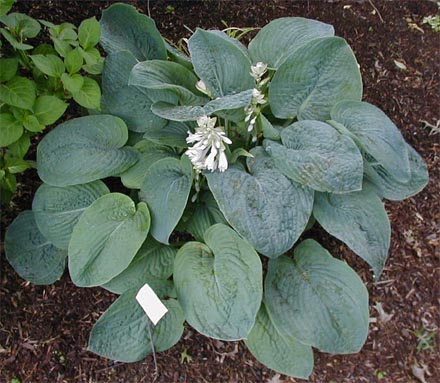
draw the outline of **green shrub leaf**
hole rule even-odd
[[[272,157],[276,166],[284,175],[301,184],[319,191],[327,191],[337,193],[344,193],[362,189],[363,161],[361,153],[352,139],[339,133],[336,129],[325,123],[318,121],[306,120],[296,122],[281,130],[281,140],[283,145],[273,141],[265,140],[264,145],[265,149]]]
[[[38,69],[43,73],[49,76],[59,78],[61,77],[65,70],[64,62],[57,56],[53,54],[49,54],[45,55],[40,54],[38,55],[32,55],[30,56],[33,62]]]
[[[44,125],[40,123],[37,117],[33,115],[25,115],[22,121],[24,128],[30,132],[37,133],[42,132],[43,128],[44,130]]]
[[[257,313],[261,303],[262,293],[262,267],[260,259],[254,249],[230,228],[222,224],[216,224],[206,231],[204,235],[206,245],[198,242],[190,242],[184,245],[177,253],[174,269],[174,282],[176,287],[178,298],[189,324],[202,334],[218,339],[229,340],[236,340],[246,338],[254,324]]]
[[[3,16],[7,14],[10,10],[15,1],[16,0],[0,0],[0,16]]]
[[[103,196],[94,201],[81,215],[73,230],[68,249],[69,261],[69,269],[72,280],[76,285],[85,287],[98,286],[107,282],[127,268],[146,238],[150,225],[150,216],[147,206],[142,202],[137,205],[127,196],[119,193],[111,193]]]
[[[313,212],[314,216],[321,226],[329,233],[342,241],[349,246],[352,250],[369,264],[373,269],[376,281],[379,277],[386,261],[390,244],[391,230],[389,220],[383,204],[379,197],[372,190],[363,188],[364,190],[342,195],[338,195],[325,193],[316,193],[315,198],[315,203]]]
[[[13,30],[15,34],[23,39],[36,37],[39,33],[41,28],[40,23],[36,20],[27,15],[20,13],[16,13],[14,12],[2,17],[1,22]]]
[[[23,132],[23,127],[21,123],[15,119],[13,115],[9,113],[2,113],[0,116],[0,147],[5,147],[17,141],[22,136]]]
[[[312,40],[316,38],[334,35],[334,28],[330,25],[314,20],[307,19],[299,17],[285,17],[274,20],[262,28],[255,37],[249,44],[249,52],[253,61],[266,63],[270,68],[277,68],[295,51],[300,47]]]
[[[186,206],[192,183],[192,166],[187,156],[183,156],[181,160],[173,158],[165,158],[158,161],[151,165],[146,172],[139,195],[141,200],[146,202],[150,209],[152,217],[151,235],[158,241],[165,244],[168,244],[169,237],[175,227],[180,219]]]
[[[73,49],[67,53],[65,58],[64,60],[66,68],[70,75],[78,72],[81,70],[83,63],[83,58],[81,54],[78,49]]]
[[[78,39],[82,47],[85,49],[91,48],[98,44],[100,40],[101,34],[101,30],[99,22],[97,21],[95,17],[93,17],[82,21],[78,29]]]
[[[429,176],[426,164],[422,157],[418,154],[414,148],[407,144],[407,148],[410,168],[410,179],[406,182],[402,182],[396,179],[381,165],[376,163],[371,164],[367,161],[364,162],[365,166],[365,178],[368,183],[372,185],[378,195],[382,198],[396,201],[408,198],[420,192],[429,182]]]
[[[71,235],[74,227],[83,211],[97,199],[102,196],[109,193],[108,188],[100,181],[95,181],[90,183],[64,187],[59,187],[43,184],[36,191],[32,205],[32,209],[34,214],[34,218],[39,229],[44,236],[58,248],[67,250]]]
[[[130,289],[158,279],[166,280],[172,275],[173,271],[174,262],[177,250],[171,246],[167,246],[157,242],[149,236],[137,253],[135,257],[128,267],[124,271],[102,286],[112,292],[121,294]]]
[[[102,110],[120,117],[126,121],[128,127],[131,131],[140,132],[145,132],[150,129],[160,129],[164,127],[167,122],[153,113],[150,108],[154,102],[162,99],[172,103],[177,103],[177,96],[168,92],[149,90],[136,86],[128,85],[130,74],[133,67],[137,62],[136,58],[128,51],[120,51],[107,56],[103,72],[102,85],[103,90],[102,103]]]
[[[331,118],[342,124],[351,133],[357,138],[363,149],[377,160],[393,177],[402,182],[407,182],[410,178],[410,168],[408,156],[407,146],[399,130],[387,116],[378,108],[366,102],[348,101],[341,101],[331,110]]]
[[[101,89],[96,81],[88,77],[84,77],[83,84],[80,90],[72,94],[75,101],[82,106],[89,109],[99,110],[101,102]]]
[[[64,89],[65,89],[71,93],[76,93],[80,91],[84,83],[84,77],[77,73],[70,75],[64,72],[61,76],[61,80],[63,84]]]
[[[250,75],[250,68],[251,64],[249,58],[233,43],[229,39],[222,37],[211,31],[205,31],[199,28],[188,41],[188,45],[195,72],[205,84],[214,98],[220,97],[233,94],[256,87],[255,86],[255,81]]]
[[[331,108],[339,101],[346,99],[360,100],[362,96],[362,84],[360,72],[353,52],[344,39],[337,37],[324,37],[312,40],[299,48],[284,61],[275,74],[270,84],[269,99],[273,114],[279,118],[292,118],[296,117],[300,120],[329,120]]]
[[[121,119],[108,115],[95,115],[74,119],[61,124],[45,136],[37,148],[37,167],[40,178],[45,182],[54,186],[64,186],[85,183],[111,176],[117,175],[124,171],[138,161],[138,154],[136,150],[128,147],[122,148],[128,138],[128,129]]]
[[[26,78],[17,76],[8,81],[6,84],[0,84],[0,101],[6,104],[16,107],[32,111],[33,106],[36,96],[36,86],[34,82]]]
[[[162,38],[153,20],[145,15],[138,13],[135,8],[126,4],[116,4],[111,6],[102,13],[102,17],[100,21],[101,29],[101,44],[108,54],[120,51],[127,50],[131,52],[138,61],[152,60],[154,59],[167,60],[166,48]]]
[[[38,121],[42,125],[50,125],[57,121],[64,113],[67,108],[68,104],[64,102],[58,98],[54,96],[46,95],[48,96],[41,96],[36,99],[34,106],[34,114]]]
[[[269,257],[276,257],[290,249],[297,240],[305,228],[311,214],[313,205],[313,191],[294,182],[283,175],[276,167],[272,159],[264,151],[262,147],[257,147],[250,151],[255,158],[247,158],[250,174],[238,167],[230,167],[225,173],[206,173],[209,187],[226,219],[237,232],[253,245],[257,251]]]
[[[314,240],[306,240],[295,249],[294,260],[284,256],[270,261],[269,268],[265,283],[265,302],[270,317],[280,333],[292,336],[304,344],[313,346],[325,352],[345,354],[358,352],[367,338],[369,317],[368,304],[368,292],[358,275],[345,263],[334,258]]]
[[[43,285],[53,283],[61,277],[65,268],[67,252],[57,248],[46,239],[41,233],[36,225],[32,211],[23,211],[10,225],[6,233],[5,240],[5,249],[6,257],[18,274],[23,278],[35,284]]]
[[[264,302],[258,313],[255,324],[248,336],[244,341],[251,353],[262,363],[271,369],[280,373],[299,378],[307,379],[312,372],[313,368],[313,352],[310,346],[304,345],[294,338],[289,334],[281,334],[274,325],[267,312]]]
[[[5,82],[10,80],[14,77],[17,72],[18,64],[18,59],[16,58],[4,58],[0,59],[0,82]]]
[[[168,311],[155,327],[136,300],[136,295],[139,289],[135,288],[127,291],[118,298],[97,321],[92,330],[89,341],[88,349],[99,355],[124,362],[135,362],[143,359],[152,352],[161,352],[175,345],[181,337],[183,332],[183,324],[185,319],[181,307],[176,299],[162,299],[163,304],[167,307]]]

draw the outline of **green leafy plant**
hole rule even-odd
[[[430,25],[432,29],[436,32],[440,32],[440,14],[436,14],[435,16],[431,15],[424,17],[422,21],[422,24],[426,24]],[[438,9],[440,10],[440,2],[437,2]]]
[[[0,59],[0,192],[3,202],[7,202],[16,190],[16,174],[34,166],[33,162],[24,159],[30,145],[30,137],[43,131],[46,126],[55,123],[65,112],[68,105],[67,101],[72,99],[83,107],[91,109],[99,109],[101,93],[98,82],[84,74],[98,75],[102,70],[103,59],[96,47],[100,37],[100,25],[95,18],[84,20],[78,28],[68,23],[57,25],[42,20],[38,21],[26,15],[18,13],[7,14],[13,2],[2,2],[0,22],[3,26],[0,31],[5,42]],[[29,39],[37,38],[40,34],[42,24],[47,28],[53,45],[43,44],[37,46],[31,45]]]
[[[434,351],[435,335],[436,335],[435,331],[430,331],[429,332],[424,323],[420,328],[415,331],[411,331],[418,341],[417,346],[416,345],[417,352],[420,352],[425,350]]]
[[[355,57],[345,40],[334,36],[333,26],[300,17],[274,20],[259,31],[247,47],[221,31],[197,30],[188,41],[189,57],[164,42],[153,21],[126,4],[116,4],[105,10],[100,21],[102,31],[101,44],[108,54],[102,76],[102,114],[83,117],[63,123],[46,135],[37,148],[37,170],[44,183],[37,191],[31,211],[22,212],[8,229],[5,243],[8,260],[22,277],[36,284],[54,283],[63,273],[67,259],[71,280],[80,287],[100,286],[120,295],[96,323],[90,337],[89,350],[106,357],[127,362],[137,361],[154,351],[166,350],[180,340],[185,321],[202,334],[221,340],[243,340],[258,360],[278,372],[305,379],[313,370],[313,347],[328,353],[354,353],[360,350],[368,334],[368,292],[359,276],[344,262],[334,257],[306,232],[316,221],[328,232],[343,242],[370,265],[377,280],[384,269],[390,242],[390,226],[382,199],[400,200],[418,193],[426,184],[429,178],[424,160],[405,141],[393,122],[377,107],[362,101],[362,80]],[[169,311],[154,327],[135,298],[140,288],[148,283]],[[108,177],[117,177],[130,192],[129,197],[113,186]]]

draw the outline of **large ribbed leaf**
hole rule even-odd
[[[272,111],[277,118],[292,118],[296,117],[300,120],[329,120],[331,108],[339,101],[345,99],[352,100],[360,100],[362,96],[362,82],[358,65],[352,51],[344,39],[337,37],[326,37],[315,39],[300,47],[284,61],[275,74],[270,85],[269,98]]]
[[[199,332],[210,337],[226,340],[236,340],[245,338],[253,326],[262,299],[262,267],[260,259],[254,249],[230,228],[222,224],[216,224],[205,232],[204,237],[206,245],[198,242],[189,242],[180,249],[176,257],[173,277],[179,301],[184,311],[187,322]]]
[[[138,63],[133,68],[129,80],[129,84],[144,88],[155,90],[168,91],[176,95],[183,104],[190,105],[194,105],[201,104],[209,100],[199,95],[200,93],[195,86],[198,80],[192,71],[177,63],[169,61],[155,60],[151,60]]]
[[[134,202],[127,196],[119,193],[110,193],[99,198],[83,212],[73,230],[68,250],[70,275],[74,283],[79,286],[99,286],[109,281],[128,267],[147,236],[150,224],[150,215],[146,204],[141,202],[136,207]]]
[[[267,312],[264,302],[258,313],[255,324],[248,336],[244,342],[252,354],[262,363],[269,368],[278,372],[284,374],[299,378],[307,379],[313,369],[313,353],[311,347],[303,344],[288,334],[281,334],[274,325]]]
[[[253,61],[266,63],[270,68],[278,68],[287,58],[291,54],[301,46],[318,37],[330,36],[334,36],[334,28],[330,25],[314,20],[297,17],[284,17],[272,21],[261,29],[249,45],[249,52]]]
[[[32,206],[36,223],[42,234],[52,243],[59,248],[67,250],[71,235],[74,227],[83,211],[97,199],[105,194],[109,193],[107,186],[100,181],[95,181],[90,183],[64,187],[59,187],[43,184],[40,186],[35,194]]]
[[[186,206],[192,183],[192,166],[187,156],[183,156],[181,160],[173,158],[165,158],[156,162],[148,168],[139,194],[141,200],[147,202],[151,212],[152,218],[151,235],[158,241],[165,244],[168,244],[169,237],[175,227],[180,219]]]
[[[416,194],[424,188],[428,184],[429,176],[425,161],[423,159],[410,145],[407,145],[407,149],[408,153],[410,170],[411,175],[409,181],[403,182],[397,180],[390,175],[384,167],[377,163],[371,164],[367,161],[364,162],[365,166],[364,168],[366,180],[373,186],[377,194],[381,197],[390,200],[402,200],[410,197]]]
[[[364,190],[342,195],[338,195],[325,193],[316,193],[313,214],[316,219],[327,232],[339,239],[349,246],[352,250],[362,258],[372,267],[376,279],[378,279],[381,273],[388,255],[390,243],[391,230],[389,220],[383,204],[379,197],[370,188],[365,188]]]
[[[169,157],[177,157],[175,152],[171,147],[155,144],[146,140],[142,140],[134,145],[134,148],[140,152],[139,161],[125,172],[121,174],[121,181],[127,188],[136,189],[140,189],[143,181],[150,166],[161,159]]]
[[[214,98],[220,97],[237,93],[255,87],[255,81],[250,75],[250,61],[243,51],[228,39],[214,32],[197,29],[188,42],[189,50],[191,54],[191,59],[196,73],[205,84]]]
[[[63,123],[46,135],[40,143],[37,150],[37,162],[38,174],[43,181],[54,186],[64,186],[80,184],[119,174],[134,164],[138,159],[137,151],[129,147],[122,147],[128,139],[128,131],[124,122],[119,118],[108,115],[93,115],[74,119]]]
[[[248,166],[250,174],[239,167],[230,167],[225,173],[215,172],[206,174],[209,187],[226,219],[237,232],[253,245],[257,251],[269,257],[277,257],[291,248],[306,227],[313,205],[313,190],[296,183],[283,175],[276,167],[273,161],[261,146],[250,151],[255,158],[248,158]]]
[[[9,225],[5,238],[5,251],[6,257],[17,273],[23,278],[35,284],[49,284],[53,283],[61,277],[65,268],[67,253],[63,250],[57,248],[46,239],[41,233],[36,225],[32,211],[24,211],[18,215],[16,219]]]
[[[334,258],[314,240],[305,240],[295,250],[294,261],[285,256],[270,261],[269,268],[265,283],[265,302],[270,317],[281,334],[289,334],[303,343],[317,348],[325,352],[334,353],[354,353],[359,351],[367,337],[369,313],[368,308],[368,292],[358,275],[345,263]]]
[[[411,173],[409,164],[407,146],[399,130],[389,118],[378,108],[366,102],[352,101],[341,101],[331,110],[331,118],[342,124],[351,133],[355,136],[364,150],[372,156],[396,179],[402,182],[409,181]]]
[[[147,16],[137,12],[135,8],[129,5],[120,3],[111,6],[103,11],[100,22],[101,28],[101,38],[100,42],[102,46],[108,54],[120,51],[127,50],[131,52],[138,61],[157,59],[166,60],[167,56],[165,44],[153,20]]]
[[[297,122],[287,127],[281,131],[281,140],[283,145],[273,141],[265,140],[264,145],[266,151],[271,155],[277,168],[286,176],[299,183],[319,191],[327,191],[337,193],[344,193],[362,189],[363,161],[361,153],[351,138],[343,135],[329,125],[319,121],[307,120]]]
[[[89,341],[88,349],[97,354],[115,360],[126,362],[133,362],[141,360],[150,353],[163,351],[171,347],[178,342],[183,332],[183,324],[185,319],[181,307],[176,299],[162,299],[163,304],[167,307],[168,311],[155,327],[136,300],[136,294],[140,288],[135,288],[127,291],[118,298],[97,321],[92,330]],[[165,296],[159,293],[157,288],[152,284],[151,286],[159,296]]]
[[[152,142],[161,145],[165,145],[173,147],[183,148],[187,148],[188,146],[186,139],[188,135],[189,126],[182,122],[168,121],[167,125],[161,128],[154,129],[150,129],[145,133],[143,137]]]
[[[209,102],[203,106],[177,106],[164,102],[157,102],[152,107],[152,111],[159,116],[174,121],[186,121],[195,120],[201,116],[210,115],[213,113],[220,111],[228,111],[240,108],[244,108],[250,104],[252,97],[252,90],[247,90],[236,94],[223,97],[220,97]]]
[[[193,213],[185,225],[186,230],[193,235],[196,240],[203,241],[203,237],[204,233],[208,228],[217,223],[222,223],[227,224],[227,223],[212,194],[208,191],[205,191],[199,194],[198,199],[192,210]]]
[[[173,271],[174,261],[177,251],[175,248],[161,244],[150,237],[149,236],[137,253],[135,257],[128,267],[124,271],[102,286],[103,287],[115,293],[121,294],[130,289],[155,279],[161,279],[166,280],[172,275]]]
[[[126,122],[129,129],[136,132],[144,132],[150,129],[157,128],[161,128],[166,125],[166,121],[156,115],[150,110],[153,103],[159,100],[167,100],[171,103],[177,102],[177,97],[169,92],[146,90],[146,89],[128,84],[130,74],[133,67],[137,62],[136,58],[128,51],[121,51],[110,54],[106,59],[102,76],[102,96],[101,105],[102,111],[120,117]]]

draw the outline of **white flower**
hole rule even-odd
[[[186,153],[192,162],[196,172],[200,172],[205,169],[211,170],[212,172],[217,169],[221,172],[223,172],[229,167],[225,153],[226,146],[224,145],[233,143],[225,134],[222,127],[215,127],[217,118],[211,118],[207,116],[204,116],[197,119],[198,126],[195,130],[195,133],[188,132],[187,143],[194,145],[186,151]]]
[[[258,81],[260,80],[262,76],[266,73],[267,69],[267,64],[266,64],[262,62],[257,62],[255,65],[251,66],[251,71],[250,73],[253,78]]]
[[[266,101],[264,95],[258,89],[254,88],[252,94],[253,100],[252,102],[256,104],[264,104]]]
[[[205,94],[211,97],[211,95],[205,83],[201,80],[199,80],[196,84],[196,90],[197,88],[200,92]]]

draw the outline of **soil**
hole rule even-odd
[[[440,60],[440,35],[421,22],[425,16],[437,14],[437,4],[429,1],[272,1],[150,1],[150,12],[162,34],[173,41],[189,36],[188,28],[225,28],[224,24],[241,27],[260,27],[277,17],[300,16],[320,20],[334,25],[337,35],[345,38],[353,49],[361,68],[364,84],[364,100],[379,106],[400,128],[404,137],[426,160],[430,173],[430,183],[421,193],[402,202],[386,203],[392,226],[392,242],[387,265],[379,282],[373,283],[368,267],[339,242],[325,235],[321,241],[332,253],[344,258],[359,274],[369,288],[371,325],[368,340],[359,354],[335,356],[315,351],[315,368],[309,382],[403,382],[440,382],[440,366],[438,360],[439,330],[439,203],[439,139],[421,120],[435,125],[440,118],[439,66]],[[92,325],[117,296],[99,288],[77,288],[71,282],[67,272],[61,280],[50,286],[34,286],[20,279],[7,262],[2,251],[1,265],[0,374],[1,382],[207,382],[298,382],[302,381],[280,375],[260,365],[241,342],[222,342],[209,339],[197,333],[187,325],[183,338],[175,347],[156,356],[156,366],[153,356],[134,364],[117,363],[87,352],[87,341]],[[15,7],[17,11],[58,23],[68,21],[77,24],[86,17],[100,17],[101,10],[109,5],[111,1],[20,1]],[[19,180],[19,190],[11,205],[2,210],[2,239],[7,226],[18,213],[31,207],[32,196],[39,184],[35,171],[27,171]],[[426,336],[433,333],[432,349],[417,350]],[[144,1],[129,1],[142,12],[148,13],[148,3]],[[79,113],[73,107],[68,114],[69,119]],[[424,377],[417,368],[425,369]]]

